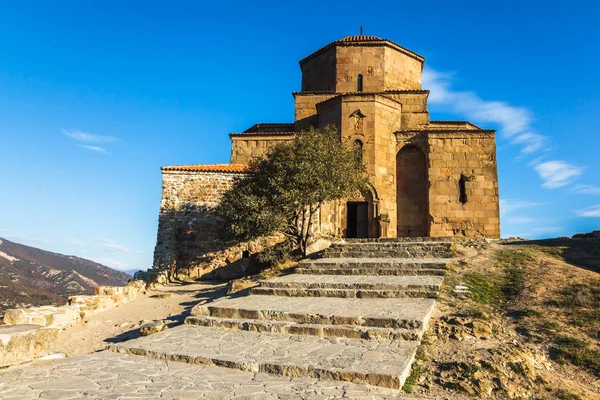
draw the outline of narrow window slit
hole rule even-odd
[[[459,180],[459,193],[460,191],[459,197],[459,201],[463,204],[467,203],[466,183],[468,179],[463,175],[461,173],[461,176]]]

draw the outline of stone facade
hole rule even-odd
[[[253,253],[261,247],[257,244],[237,244],[231,247],[220,242],[216,234],[217,222],[211,211],[235,178],[245,173],[242,166],[254,158],[263,156],[273,144],[292,139],[299,131],[334,124],[340,129],[340,140],[359,149],[371,181],[370,189],[351,198],[324,205],[320,211],[315,229],[323,236],[347,237],[459,236],[499,238],[499,209],[495,131],[482,129],[468,122],[458,121],[430,121],[427,105],[429,91],[422,88],[421,81],[424,58],[390,41],[371,36],[350,36],[331,43],[300,61],[302,73],[302,91],[293,93],[295,100],[295,119],[293,123],[277,124],[256,124],[244,132],[231,134],[231,164],[163,167],[163,199],[161,205],[158,238],[155,253],[155,267],[184,266],[195,276],[203,276],[215,269],[240,260],[245,252]]]
[[[157,241],[154,256],[154,268],[162,268],[176,271],[179,279],[203,277],[207,278],[226,279],[230,277],[244,276],[251,265],[247,259],[252,254],[259,252],[263,247],[263,241],[243,243],[225,243],[219,238],[218,221],[213,212],[221,197],[232,185],[236,177],[243,176],[246,166],[242,164],[228,164],[224,165],[176,167],[163,167],[163,185]],[[266,238],[268,243],[274,244],[278,238]],[[227,271],[221,270],[227,266]]]

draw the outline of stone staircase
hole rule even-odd
[[[184,325],[146,337],[110,346],[112,351],[168,360],[213,365],[253,372],[263,372],[292,377],[306,377],[337,380],[400,389],[409,373],[418,346],[434,306],[446,268],[451,262],[451,240],[425,238],[407,239],[349,240],[326,249],[320,258],[301,262],[295,273],[263,281],[245,297],[225,298],[194,307]]]

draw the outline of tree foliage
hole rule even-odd
[[[294,140],[274,145],[263,158],[257,159],[250,163],[250,174],[237,180],[232,187],[224,196],[217,211],[223,220],[223,232],[227,238],[244,241],[251,240],[277,233],[283,233],[292,246],[298,248],[305,254],[313,233],[313,225],[315,214],[323,203],[343,198],[365,188],[368,180],[361,157],[357,157],[354,149],[341,143],[339,130],[333,124],[324,128],[299,133]]]

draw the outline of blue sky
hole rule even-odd
[[[293,91],[300,90],[299,60],[333,40],[358,33],[361,25],[367,34],[390,39],[426,57],[424,88],[430,90],[431,119],[467,119],[483,127],[498,130],[497,140],[503,236],[548,237],[600,229],[600,175],[598,169],[600,86],[598,71],[600,56],[599,4],[591,1],[502,1],[356,2],[345,2],[53,1],[0,1],[0,236],[49,250],[86,257],[120,269],[150,268],[155,241],[161,190],[161,165],[229,162],[229,133],[243,130],[256,122],[291,122],[293,118]]]

